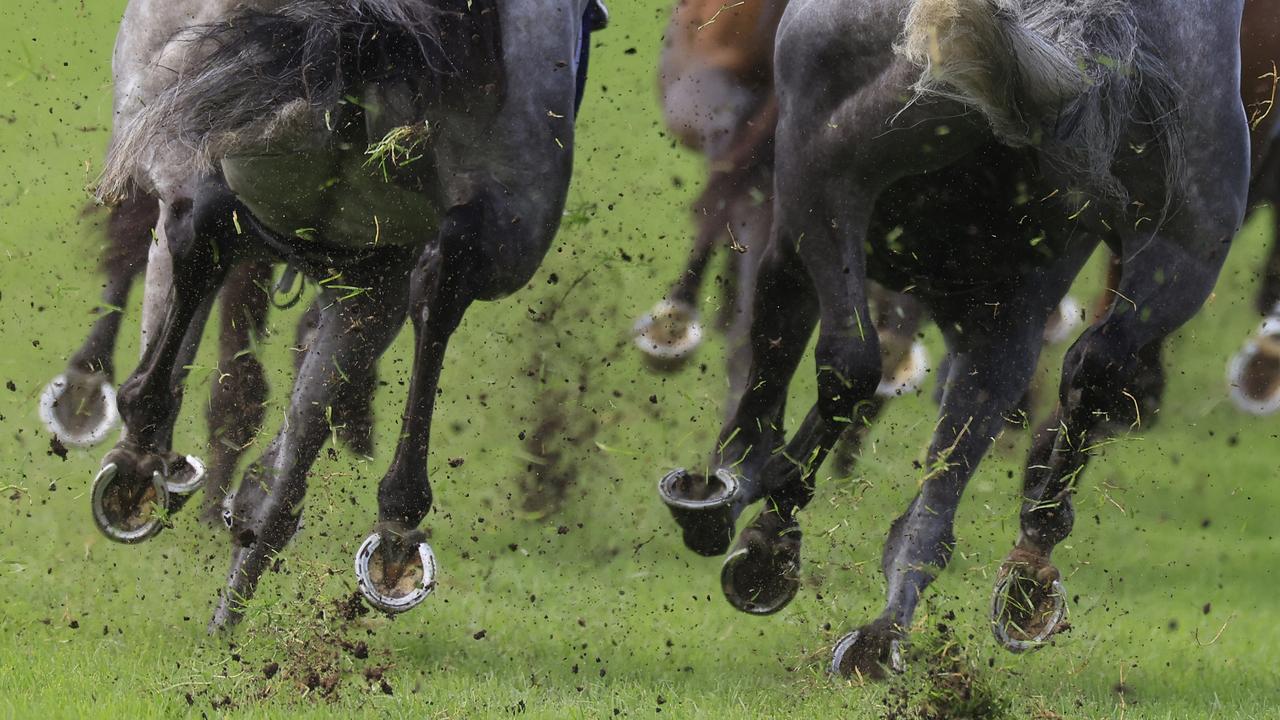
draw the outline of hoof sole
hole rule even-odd
[[[147,480],[136,480],[127,487],[125,478],[121,476],[119,467],[114,463],[108,463],[102,467],[93,482],[91,494],[91,508],[95,525],[111,541],[128,544],[139,543],[152,537],[162,530],[164,523],[158,511],[170,508],[171,499],[160,473],[153,473]]]
[[[688,304],[680,301],[665,300],[660,302],[647,314],[638,319],[633,329],[635,344],[644,354],[647,361],[657,370],[675,370],[688,360],[703,340],[703,330],[697,310]]]
[[[866,630],[859,629],[845,635],[835,645],[829,670],[832,675],[843,677],[853,676],[856,670],[859,674],[876,679],[887,677],[886,669],[895,673],[905,672],[905,663],[902,656],[902,641],[896,638],[889,641],[887,663],[877,651],[875,659],[864,657],[870,649],[859,645],[866,645]]]
[[[759,557],[763,554],[748,547],[742,547],[729,554],[722,567],[721,584],[726,598],[733,607],[747,614],[763,616],[777,613],[788,605],[799,593],[798,562],[776,557]]]
[[[728,550],[733,540],[735,521],[733,507],[740,485],[738,479],[726,469],[719,469],[709,478],[702,479],[681,468],[668,473],[658,484],[658,494],[682,529],[685,544],[696,553],[710,557],[722,555]]]
[[[1270,415],[1280,411],[1280,316],[1269,316],[1258,331],[1228,363],[1227,378],[1229,396],[1235,406],[1243,412],[1260,416]]]
[[[93,416],[85,416],[86,421],[83,427],[71,427],[60,415],[64,409],[59,406],[59,402],[70,401],[66,394],[72,387],[72,381],[64,373],[54,378],[42,391],[39,401],[39,415],[46,428],[64,444],[79,447],[88,447],[101,443],[120,421],[116,404],[116,393],[114,387],[104,380],[98,382],[95,401],[96,411]]]
[[[1059,631],[1067,615],[1065,588],[1060,580],[1054,580],[1051,586],[1052,607],[1046,612],[1042,612],[1043,618],[1036,623],[1038,629],[1033,633],[1028,633],[1014,625],[1011,617],[1010,598],[1017,575],[1011,573],[999,580],[994,590],[992,602],[992,629],[994,637],[1003,647],[1011,652],[1020,653],[1036,650],[1044,646],[1051,637]],[[1027,604],[1032,602],[1025,598],[1018,603]],[[1022,614],[1026,615],[1026,609],[1018,609]]]
[[[922,386],[930,370],[928,353],[927,349],[923,343],[917,341],[912,344],[911,350],[905,361],[896,369],[891,377],[882,379],[876,390],[877,397],[889,399],[914,393]]]
[[[402,570],[392,587],[387,587],[382,556],[376,552],[383,542],[381,536],[375,532],[365,539],[356,553],[354,567],[360,592],[372,606],[389,614],[398,614],[409,610],[424,602],[436,587],[437,565],[433,551],[426,542],[417,543],[416,549],[419,567],[407,572]]]

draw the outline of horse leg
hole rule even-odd
[[[945,330],[953,357],[939,420],[928,453],[927,472],[917,494],[903,515],[894,521],[884,548],[882,567],[888,586],[886,607],[877,619],[844,636],[834,648],[831,672],[882,677],[885,667],[901,671],[900,647],[924,590],[948,563],[955,545],[953,522],[964,489],[995,438],[1003,429],[1003,417],[1019,400],[1035,368],[1046,320],[1053,307],[1052,299],[1033,298],[1019,319],[994,321],[986,307],[972,309],[960,324],[965,331]]]
[[[685,545],[702,556],[722,555],[733,541],[735,521],[748,505],[764,496],[759,486],[759,472],[782,436],[782,417],[789,381],[798,366],[817,320],[817,304],[812,284],[792,244],[774,240],[760,259],[750,336],[745,364],[741,357],[736,362],[750,366],[742,395],[723,424],[711,462],[710,472],[703,474],[679,468],[668,473],[659,483],[659,495],[681,527]]]
[[[1263,266],[1261,282],[1254,305],[1264,319],[1257,331],[1247,339],[1243,348],[1229,361],[1228,370],[1229,395],[1239,410],[1258,415],[1270,414],[1280,410],[1280,201],[1280,149],[1273,148],[1267,154],[1262,166],[1256,173],[1250,201],[1251,205],[1266,203],[1271,205],[1271,223],[1273,231],[1267,256]]]
[[[235,203],[226,189],[209,180],[190,195],[162,201],[157,242],[153,243],[148,265],[147,296],[144,303],[144,349],[138,367],[117,394],[119,410],[127,428],[125,437],[103,458],[103,466],[94,483],[92,503],[96,524],[109,538],[122,542],[137,542],[153,535],[161,529],[164,520],[154,512],[167,508],[171,494],[188,494],[198,482],[201,469],[170,449],[172,428],[181,402],[183,370],[179,362],[198,340],[208,305],[233,262],[234,232],[230,215]]]
[[[1118,290],[1104,319],[1084,333],[1066,355],[1059,393],[1058,433],[1044,436],[1034,449],[1025,475],[1021,530],[1014,549],[1003,565],[993,612],[993,631],[1004,645],[1015,652],[1039,646],[1060,627],[1062,598],[1055,585],[1058,575],[1050,560],[1053,549],[1067,537],[1073,526],[1072,493],[1098,441],[1110,431],[1107,416],[1127,403],[1139,356],[1191,318],[1210,294],[1244,212],[1247,180],[1247,132],[1240,103],[1199,72],[1188,71],[1183,81],[1188,83],[1187,132],[1187,190],[1179,190],[1171,200],[1178,211],[1148,234],[1126,221],[1122,238],[1123,268]],[[1151,178],[1164,178],[1163,170],[1138,163],[1120,165],[1126,186],[1141,191],[1136,197],[1163,197],[1164,187],[1151,187]]]
[[[874,397],[863,404],[860,410],[860,420],[843,433],[833,451],[833,462],[838,475],[851,475],[864,440],[870,428],[891,399],[915,392],[923,382],[929,370],[926,350],[916,336],[926,316],[924,305],[910,295],[891,291],[872,283],[871,288],[871,305],[877,332],[881,345],[881,359],[882,375]]]
[[[345,269],[344,276],[350,284],[367,287],[367,291],[341,301],[337,290],[324,290],[315,333],[296,376],[284,425],[258,461],[249,466],[233,499],[229,520],[233,544],[232,562],[226,586],[209,627],[213,631],[237,623],[264,570],[297,531],[307,484],[307,473],[329,434],[329,420],[341,386],[352,373],[366,372],[391,343],[402,324],[405,310],[406,282],[403,254],[396,252],[361,267]]]
[[[664,114],[668,128],[688,145],[703,152],[711,170],[706,188],[693,205],[696,233],[686,267],[663,299],[636,324],[636,343],[656,369],[664,370],[679,367],[701,343],[703,332],[698,310],[698,297],[710,259],[719,240],[727,235],[732,206],[744,190],[738,169],[720,167],[733,150],[735,138],[742,133],[753,109],[760,105],[759,93],[728,72],[701,66],[700,61],[669,48],[663,55],[660,81]]]
[[[222,309],[219,338],[219,358],[216,377],[211,385],[209,406],[206,414],[212,456],[205,485],[201,519],[208,524],[220,524],[224,501],[231,490],[231,480],[241,456],[262,427],[268,390],[264,367],[253,352],[265,333],[269,301],[268,289],[271,278],[272,264],[264,260],[241,263],[230,272],[220,295]]]
[[[334,405],[331,419],[333,430],[338,442],[357,455],[368,456],[373,453],[373,399],[378,383],[377,366],[375,362],[364,372],[349,375],[349,380],[339,388],[339,396]],[[296,329],[296,343],[298,348],[307,348],[313,340],[320,309],[318,300],[311,304],[299,319]],[[295,365],[295,370],[300,366],[303,355],[299,352]]]
[[[435,585],[435,562],[424,532],[418,527],[432,507],[432,494],[427,470],[431,424],[443,360],[449,340],[475,296],[467,282],[467,263],[473,258],[449,252],[447,248],[468,247],[467,238],[478,237],[483,229],[483,205],[459,206],[450,211],[441,229],[442,241],[423,250],[410,279],[410,313],[415,335],[414,363],[399,443],[378,491],[378,522],[373,533],[362,543],[356,558],[356,573],[361,592],[372,605],[389,613],[405,612],[424,601]]]
[[[118,421],[115,390],[112,386],[114,374],[114,351],[123,312],[133,281],[145,266],[151,230],[155,228],[158,214],[158,202],[152,197],[135,193],[118,207],[112,209],[107,224],[108,246],[99,265],[106,278],[99,314],[83,344],[70,359],[64,372],[47,386],[41,398],[41,416],[50,432],[67,445],[88,446],[101,442]]]
[[[734,199],[732,227],[740,249],[731,254],[732,300],[725,303],[728,320],[725,340],[727,357],[726,368],[729,384],[729,391],[725,406],[726,417],[737,406],[747,386],[752,355],[751,345],[752,311],[756,296],[761,260],[767,250],[772,229],[772,202],[757,202],[746,194]]]

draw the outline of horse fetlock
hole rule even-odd
[[[820,343],[817,354],[818,409],[827,423],[851,422],[860,403],[873,397],[881,382],[881,365],[878,348],[866,346],[860,350],[851,347],[838,352],[832,352]]]

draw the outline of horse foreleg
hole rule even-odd
[[[403,253],[398,253],[358,268],[345,268],[345,281],[366,290],[342,301],[337,290],[325,290],[314,336],[297,373],[283,427],[260,458],[248,468],[232,502],[229,522],[233,545],[232,562],[228,580],[210,627],[212,631],[238,622],[246,602],[254,592],[262,573],[297,531],[307,484],[307,473],[329,435],[333,404],[339,401],[342,386],[355,373],[367,372],[394,338],[402,324],[405,310],[406,283]]]
[[[197,463],[170,451],[172,427],[182,400],[183,356],[193,353],[212,297],[233,262],[232,200],[224,188],[209,182],[191,197],[173,198],[162,204],[158,235],[149,264],[146,304],[150,309],[140,364],[118,393],[118,406],[127,429],[126,435],[104,459],[102,468],[94,484],[92,500],[95,522],[111,540],[134,542],[150,537],[163,526],[163,513],[171,501],[197,488],[203,472]]]
[[[441,241],[424,248],[410,279],[410,315],[415,334],[414,363],[400,438],[392,461],[378,488],[378,524],[356,554],[356,571],[360,589],[369,603],[387,612],[404,612],[423,602],[435,586],[435,559],[419,526],[432,506],[432,494],[428,474],[430,431],[440,375],[448,341],[474,298],[466,285],[468,272],[460,255],[449,255],[451,248],[468,248],[470,239],[479,237],[483,224],[483,207],[477,204],[452,208],[441,228]]]
[[[789,382],[800,361],[816,322],[817,301],[810,281],[791,244],[774,241],[767,249],[759,265],[749,344],[743,346],[747,356],[734,361],[749,368],[741,396],[724,423],[712,456],[710,471],[704,474],[679,468],[668,473],[659,484],[659,495],[683,530],[684,544],[699,554],[709,556],[724,554],[733,540],[735,521],[747,506],[761,498],[760,473],[782,435],[781,419]]]
[[[107,225],[107,246],[100,265],[106,279],[96,320],[82,345],[70,359],[64,372],[50,383],[41,398],[41,416],[49,430],[63,442],[70,445],[89,446],[102,441],[118,421],[114,387],[114,352],[122,317],[134,279],[145,268],[151,230],[157,225],[158,205],[156,199],[136,193],[118,207],[112,209]]]

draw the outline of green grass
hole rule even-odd
[[[805,522],[805,590],[784,613],[765,619],[736,614],[719,596],[717,562],[686,553],[652,488],[663,470],[703,459],[717,429],[724,380],[716,340],[680,375],[647,373],[627,342],[630,320],[656,300],[684,256],[699,163],[664,137],[652,80],[667,2],[614,2],[614,26],[598,38],[568,221],[554,252],[526,291],[471,311],[451,348],[438,409],[431,467],[438,505],[428,521],[443,572],[439,591],[426,605],[398,619],[337,620],[330,606],[351,593],[350,557],[375,520],[374,488],[389,459],[409,361],[407,335],[400,338],[382,364],[379,449],[372,460],[322,456],[312,477],[306,528],[286,554],[283,572],[268,577],[245,625],[230,642],[204,633],[227,563],[227,542],[184,511],[171,529],[141,547],[113,546],[95,534],[85,495],[104,447],[55,457],[34,415],[35,397],[83,337],[101,283],[92,272],[99,241],[79,215],[103,149],[110,117],[108,65],[120,1],[8,0],[0,59],[0,386],[0,602],[0,715],[13,717],[172,716],[224,713],[242,717],[358,715],[404,717],[883,717],[933,706],[948,690],[927,668],[958,668],[1011,717],[1256,718],[1280,716],[1276,577],[1277,421],[1243,418],[1223,400],[1223,365],[1255,323],[1248,301],[1268,227],[1262,215],[1249,224],[1210,304],[1172,343],[1169,397],[1157,430],[1108,446],[1083,483],[1076,531],[1057,556],[1071,594],[1073,630],[1044,652],[1016,657],[996,649],[984,622],[994,570],[1015,535],[1018,464],[1026,442],[991,454],[970,487],[958,520],[959,553],[923,605],[912,672],[886,687],[852,685],[823,675],[828,649],[839,635],[879,611],[884,585],[876,567],[885,531],[914,490],[934,410],[923,397],[897,403],[878,427],[855,477],[825,478]],[[519,437],[554,406],[574,409],[563,451],[582,471],[561,509],[546,517],[520,509],[530,461]],[[205,347],[194,374],[178,436],[180,449],[199,450],[213,356]],[[265,356],[273,371],[272,429],[280,421],[295,311],[274,316]],[[333,695],[302,691],[309,668],[342,677]],[[130,312],[118,358],[123,373],[136,355],[136,311]],[[792,414],[800,414],[813,390],[808,363],[796,384]],[[391,696],[363,673],[382,668]],[[364,660],[333,641],[368,644]],[[282,669],[269,681],[262,669],[273,661]],[[944,636],[960,648],[941,652]]]

